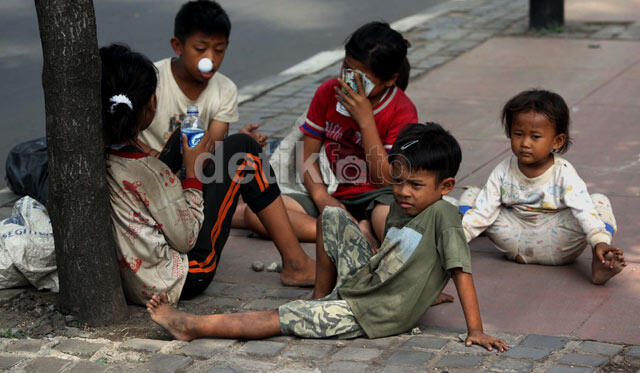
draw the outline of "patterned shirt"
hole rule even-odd
[[[519,169],[516,156],[512,155],[497,165],[490,175],[486,184],[476,199],[474,207],[464,215],[463,222],[466,237],[468,241],[476,237],[494,222],[503,208],[511,209],[521,220],[535,224],[543,222],[553,214],[561,210],[569,208],[580,224],[590,245],[594,246],[599,243],[611,243],[612,236],[606,229],[605,225],[599,218],[585,184],[571,164],[560,156],[554,155],[554,164],[540,176],[533,178],[526,177]]]
[[[188,178],[181,182],[163,162],[144,153],[109,150],[107,159],[108,181],[110,192],[111,214],[115,238],[118,248],[117,253],[125,293],[129,300],[142,305],[154,294],[167,293],[170,302],[174,304],[178,302],[188,270],[187,252],[194,246],[204,219],[204,202],[202,196],[202,185],[196,178]]]

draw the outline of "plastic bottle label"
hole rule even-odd
[[[189,147],[195,147],[201,140],[204,135],[204,130],[199,128],[183,128],[182,131],[187,137],[187,142]]]

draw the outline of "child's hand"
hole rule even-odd
[[[473,344],[481,345],[491,352],[495,346],[501,353],[509,349],[509,347],[507,343],[501,339],[486,334],[480,331],[473,331],[468,333],[465,343],[466,346],[469,347]]]
[[[372,105],[368,97],[365,95],[361,77],[359,73],[355,73],[355,78],[358,91],[357,93],[339,77],[338,81],[342,89],[339,87],[335,87],[336,93],[336,98],[348,111],[359,126],[375,124]]]
[[[626,265],[623,255],[623,251],[619,248],[613,247],[605,243],[598,243],[595,248],[594,254],[598,260],[603,264],[608,265],[610,269],[613,269],[616,262],[620,262],[623,266]],[[608,262],[605,257],[609,258]],[[608,255],[609,252],[612,255]]]
[[[253,138],[262,148],[266,145],[267,135],[257,130],[260,126],[257,124],[247,124],[241,128],[238,132],[241,133],[246,134]]]
[[[194,147],[189,147],[187,137],[184,133],[182,136],[183,161],[185,168],[185,177],[190,178],[197,177],[198,175],[195,170],[196,163],[198,158],[201,154],[208,153],[212,150],[215,144],[213,139],[207,130],[198,144]],[[205,163],[200,163],[201,167]]]

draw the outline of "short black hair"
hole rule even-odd
[[[533,112],[545,115],[548,119],[555,127],[555,135],[564,134],[566,138],[563,146],[556,151],[562,154],[567,151],[572,141],[569,133],[570,117],[569,109],[564,99],[558,94],[550,91],[539,89],[531,89],[519,93],[508,101],[504,106],[502,111],[501,120],[507,137],[510,138],[513,124],[518,114]]]
[[[224,35],[228,40],[231,29],[231,22],[226,12],[217,2],[208,0],[199,0],[195,1],[190,1],[182,5],[175,18],[174,25],[174,36],[179,39],[182,44],[187,38],[196,32],[200,31],[207,35]]]
[[[407,56],[407,51],[410,44],[399,32],[391,28],[387,22],[377,22],[368,23],[358,28],[348,39],[345,45],[345,53],[351,57],[367,66],[377,77],[383,81],[390,80],[395,73],[399,74],[395,84],[404,91],[408,85],[410,70],[410,66]]]
[[[389,159],[390,162],[401,162],[410,170],[427,170],[435,173],[437,178],[438,183],[447,178],[453,177],[457,174],[462,158],[462,154],[460,146],[455,138],[439,124],[432,122],[428,122],[424,124],[417,123],[407,124],[402,130],[395,141],[390,152]]]

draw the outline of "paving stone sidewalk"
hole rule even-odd
[[[411,44],[408,56],[411,66],[411,80],[447,62],[494,36],[524,35],[532,37],[549,37],[579,39],[593,39],[592,48],[598,48],[597,40],[640,40],[640,22],[568,22],[564,27],[532,32],[528,30],[528,0],[453,0],[432,8],[423,14],[415,14],[415,19],[425,19],[423,23],[402,22],[393,24]],[[307,108],[318,86],[327,79],[337,76],[342,62],[342,57],[337,56],[335,61],[310,73],[292,75],[282,74],[270,77],[240,91],[241,103],[239,107],[241,121],[231,125],[231,133],[248,123],[259,123],[263,131],[276,141],[286,136],[294,122]]]
[[[383,372],[436,371],[557,372],[640,371],[640,346],[606,343],[568,338],[560,336],[525,335],[497,333],[514,347],[504,355],[487,351],[479,347],[466,348],[459,337],[465,331],[429,328],[398,336],[374,340],[358,339],[345,341],[327,340],[306,340],[282,337],[261,341],[203,339],[190,342],[138,339],[115,341],[85,337],[52,336],[41,339],[0,338],[0,371],[24,372],[99,372],[140,371],[163,372],[242,372],[246,371],[311,372]],[[640,40],[640,27],[635,23],[572,23],[561,29],[533,33],[527,31],[528,0],[453,0],[414,16],[413,21],[396,25],[412,44],[409,54],[413,78],[425,74],[494,36],[503,35],[526,35],[533,37],[587,38],[594,41],[593,48],[598,48],[597,39]],[[232,124],[232,132],[246,123],[261,123],[261,129],[275,140],[284,137],[297,117],[306,110],[317,85],[338,74],[341,57],[314,71],[297,74],[279,74],[241,90],[240,123]],[[273,308],[289,300],[306,297],[308,290],[240,285],[221,281],[215,282],[206,294],[193,302],[205,303],[210,308],[231,311]],[[0,214],[6,213],[13,198],[0,190]],[[182,308],[189,310],[192,304],[186,301]],[[4,295],[5,291],[0,291],[0,303]]]
[[[288,337],[279,337],[261,341],[201,339],[190,342],[132,339],[122,342],[112,342],[108,340],[56,337],[38,340],[18,339],[0,339],[0,370],[15,372],[119,372],[131,371],[144,372],[252,372],[256,371],[295,372],[417,372],[425,371],[450,372],[490,371],[497,372],[561,372],[634,371],[640,369],[640,346],[628,346],[590,341],[582,341],[553,336],[497,334],[515,347],[504,353],[491,352],[479,347],[467,348],[462,344],[460,331],[427,329],[409,334],[373,340],[359,339],[342,341],[330,340],[304,340]]]

